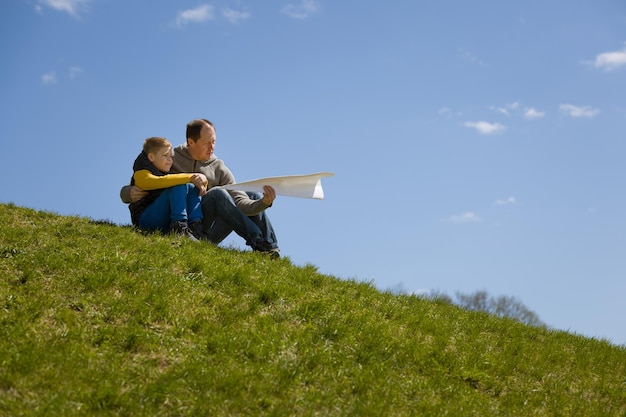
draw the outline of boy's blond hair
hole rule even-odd
[[[155,154],[159,150],[165,147],[170,148],[172,147],[171,143],[166,139],[162,137],[150,137],[144,141],[143,147],[143,151],[147,154],[151,153]]]

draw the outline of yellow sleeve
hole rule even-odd
[[[192,173],[167,174],[163,176],[156,176],[147,170],[139,170],[134,173],[133,177],[135,181],[135,185],[144,190],[150,190],[168,188],[177,185],[185,184],[191,182]]]

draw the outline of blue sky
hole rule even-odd
[[[378,288],[409,292],[436,291],[449,293],[478,291],[516,297],[553,327],[626,345],[626,205],[624,156],[626,151],[626,4],[622,0],[484,1],[445,0],[372,2],[313,0],[120,1],[108,0],[7,0],[0,5],[0,138],[4,152],[0,201],[38,209],[129,224],[128,208],[118,199],[119,188],[130,180],[132,163],[147,136],[165,136],[175,144],[183,143],[185,123],[198,116],[212,120],[217,128],[217,156],[225,160],[240,182],[263,177],[330,171],[337,175],[323,181],[326,198],[322,201],[279,197],[270,211],[283,254],[299,265],[314,264],[320,272],[346,279],[372,281]],[[224,243],[244,248],[242,241],[235,236]]]

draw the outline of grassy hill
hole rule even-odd
[[[370,285],[319,274],[314,266],[295,267],[288,259],[273,261],[260,254],[221,248],[176,237],[143,235],[130,228],[0,204],[0,416],[551,416],[626,416],[626,348],[560,331],[552,331],[411,296],[382,293]]]

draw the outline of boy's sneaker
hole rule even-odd
[[[208,236],[204,233],[202,225],[200,221],[194,221],[188,224],[188,226],[192,234],[196,239],[200,240],[204,240],[209,241]]]
[[[191,230],[188,225],[187,221],[182,220],[180,221],[175,221],[170,224],[169,229],[169,233],[180,235],[187,237],[194,241],[199,241],[193,234]]]

